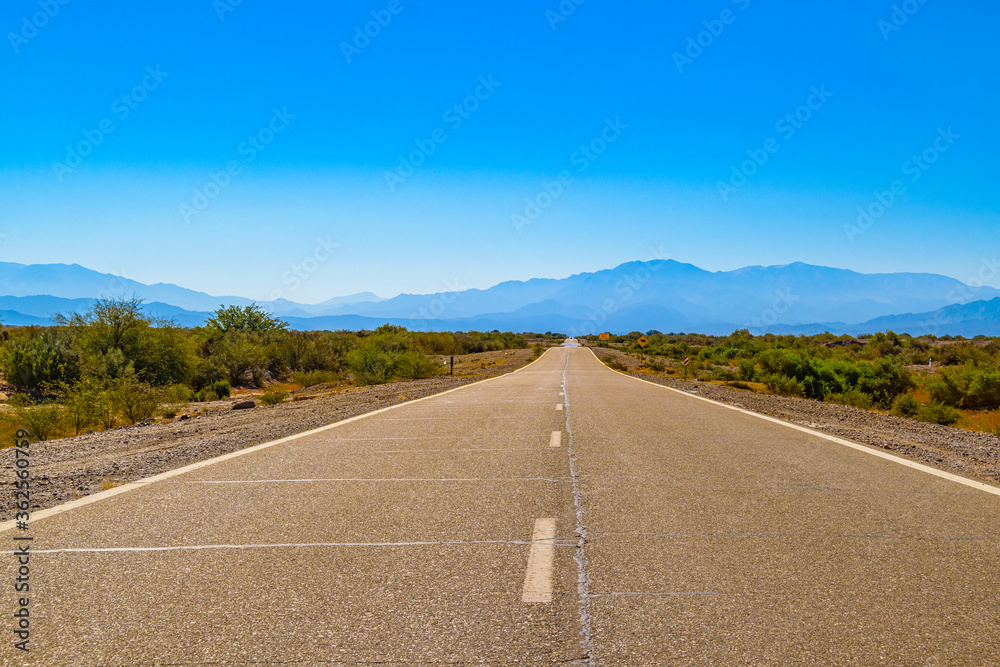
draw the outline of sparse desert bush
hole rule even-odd
[[[921,406],[916,415],[917,420],[948,426],[952,425],[960,419],[961,415],[955,408],[937,403],[930,403]]]
[[[905,394],[897,397],[894,401],[891,410],[892,414],[900,417],[909,418],[915,418],[921,407],[912,394]]]
[[[608,366],[614,370],[623,371],[627,370],[627,366],[620,360],[616,357],[610,357],[605,360],[605,362]]]
[[[300,385],[304,387],[310,387],[325,383],[330,384],[338,382],[341,376],[339,372],[324,370],[313,370],[309,371],[298,371],[292,372],[289,378],[292,383]]]
[[[749,382],[754,380],[756,377],[756,365],[751,359],[742,359],[738,362],[737,369],[737,378],[740,380]]]
[[[646,367],[656,372],[663,372],[665,369],[665,364],[663,360],[655,357],[651,357],[645,364]]]
[[[21,407],[16,409],[16,421],[20,426],[28,431],[36,441],[47,441],[56,436],[64,424],[65,415],[60,407],[53,405],[45,405],[36,407]]]
[[[153,416],[161,401],[161,397],[158,390],[146,384],[123,378],[115,383],[112,390],[112,396],[119,414],[127,424],[135,424]]]
[[[873,405],[872,397],[856,388],[851,388],[840,393],[829,394],[826,399],[829,402],[850,406],[863,409],[871,409]]]
[[[266,405],[275,405],[284,402],[287,395],[287,393],[276,390],[268,390],[259,397],[261,404]]]
[[[762,380],[766,387],[774,393],[784,396],[804,396],[804,389],[802,383],[792,377],[777,373],[773,373],[763,377]]]

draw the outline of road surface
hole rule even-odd
[[[1000,663],[1000,499],[995,489],[965,484],[837,442],[612,372],[584,348],[562,347],[517,372],[194,466],[152,482],[115,489],[105,498],[35,515],[27,531],[8,528],[2,535],[12,551],[30,535],[30,653],[14,649],[16,619],[5,613],[3,665],[473,664],[718,665],[760,664],[971,665]],[[10,610],[17,609],[17,558],[8,554],[1,570]]]

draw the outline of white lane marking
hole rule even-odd
[[[195,480],[184,482],[188,484],[260,484],[283,483],[309,483],[332,482],[496,482],[529,481],[570,482],[571,478],[562,478],[524,477],[522,478],[306,478],[243,480]]]
[[[480,389],[482,384],[513,375],[530,367],[545,357],[548,350],[537,359],[509,373],[488,378],[442,392],[400,403],[352,417],[310,430],[195,463],[126,484],[31,514],[31,520],[36,521],[138,489],[154,483],[225,461],[243,456],[291,441],[326,431],[379,414],[436,398],[472,387]],[[13,529],[18,525],[15,519],[0,524],[0,533]]]
[[[94,548],[72,548],[37,550],[32,550],[30,554],[97,553],[145,552],[192,551],[219,549],[259,549],[282,548],[355,547],[393,547],[416,546],[450,546],[473,545],[528,545],[533,543],[522,540],[464,540],[462,541],[418,541],[396,542],[329,542],[307,543],[249,544],[228,544],[184,545],[157,547],[116,547]],[[552,546],[573,547],[576,544],[553,542]],[[14,556],[19,552],[3,552]]]
[[[564,405],[561,403],[557,404],[556,405],[556,409],[557,411],[561,411],[564,409]]]
[[[556,448],[561,447],[562,437],[562,431],[552,431],[549,444],[549,447]]]
[[[555,518],[540,518],[535,521],[522,595],[522,602],[529,603],[550,603],[552,599],[552,574],[554,553],[555,525]]]
[[[598,359],[591,349],[587,348],[603,367],[628,378],[683,395],[689,398],[705,402],[767,421],[830,441],[855,450],[877,457],[935,476],[995,495],[1000,496],[1000,488],[953,474],[860,444],[754,412],[700,396],[693,395],[684,391],[631,376],[609,368]]]

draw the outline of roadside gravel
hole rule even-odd
[[[212,404],[200,415],[184,420],[123,427],[65,439],[31,444],[32,511],[44,509],[119,485],[386,407],[437,393],[516,370],[531,360],[531,349],[480,353],[456,357],[455,375],[348,389],[332,395],[319,395],[297,392],[300,400],[250,409],[233,410],[232,405],[248,397],[244,396]],[[4,479],[11,480],[11,502],[4,502],[0,508],[0,522],[13,518],[14,448],[9,448],[4,458]]]
[[[615,349],[591,348],[603,360],[612,356],[617,357],[627,368],[626,373],[635,377],[671,387],[880,449],[950,472],[995,485],[1000,484],[1000,439],[992,435],[917,421],[841,405],[799,398],[763,394],[705,382],[677,379],[649,371],[639,370],[639,361]]]

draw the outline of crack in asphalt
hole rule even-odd
[[[590,581],[584,549],[588,538],[587,530],[585,525],[579,483],[580,476],[577,471],[573,437],[570,421],[570,400],[566,380],[566,376],[570,357],[567,353],[563,371],[562,384],[564,399],[565,428],[567,433],[567,446],[576,518],[576,530],[579,540],[574,558],[578,568],[578,592],[580,599],[579,613],[582,638],[581,644],[584,652],[584,659],[577,664],[595,665],[595,660],[592,637],[590,610],[591,595],[589,590]]]

